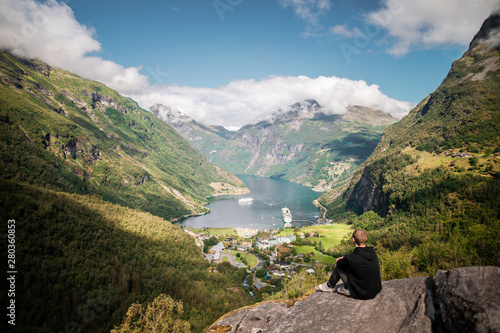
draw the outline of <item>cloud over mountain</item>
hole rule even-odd
[[[140,67],[124,67],[115,63],[89,54],[101,51],[101,46],[95,37],[95,32],[92,28],[88,28],[78,22],[75,18],[72,10],[66,4],[51,0],[42,3],[32,0],[0,0],[0,48],[11,52],[18,56],[32,58],[37,58],[53,66],[60,67],[86,78],[102,82],[123,93],[129,93],[148,85],[147,77],[139,73]]]
[[[383,0],[383,7],[366,15],[368,22],[387,30],[388,34],[395,40],[394,44],[389,48],[388,53],[398,56],[404,55],[411,51],[413,47],[420,47],[429,48],[446,45],[467,45],[484,21],[498,4],[498,0],[442,0],[438,1],[432,0],[421,0],[417,1],[409,0]]]
[[[325,113],[333,113],[340,114],[346,112],[346,107],[350,105],[359,105],[376,108],[399,118],[407,114],[412,105],[408,102],[403,102],[390,98],[382,93],[377,85],[369,85],[364,80],[354,81],[346,78],[326,77],[311,78],[303,76],[274,76],[261,80],[241,80],[230,82],[228,85],[216,88],[205,88],[170,86],[153,86],[148,93],[131,96],[142,105],[150,106],[156,103],[160,103],[187,114],[196,119],[209,124],[217,124],[229,127],[238,127],[267,118],[280,109],[284,110],[294,103],[308,99],[314,99],[322,106]]]

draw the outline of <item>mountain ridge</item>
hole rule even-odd
[[[315,190],[324,191],[336,184],[345,183],[355,169],[371,152],[380,138],[383,129],[396,120],[389,115],[380,111],[360,106],[349,106],[344,114],[326,114],[316,100],[306,100],[294,104],[285,110],[279,110],[270,117],[255,124],[246,125],[235,131],[229,131],[220,126],[205,125],[165,106],[156,104],[150,110],[169,123],[198,150],[205,154],[209,161],[236,174],[251,174],[275,178],[281,178],[315,188]],[[182,116],[174,117],[174,113]]]

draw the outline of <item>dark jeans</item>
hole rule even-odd
[[[345,287],[348,287],[348,277],[347,272],[341,269],[337,266],[336,267],[330,277],[328,283],[327,281],[327,286],[331,288],[335,287],[335,286],[341,278],[344,283]]]

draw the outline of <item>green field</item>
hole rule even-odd
[[[243,258],[246,258],[247,262],[247,267],[250,268],[258,264],[258,258],[253,255],[252,254],[239,251],[227,251],[231,253],[232,253],[234,257],[237,262],[241,262],[242,257]],[[235,256],[237,255],[235,254],[240,253],[240,257]]]
[[[414,148],[406,148],[403,152],[417,159],[417,166],[413,165],[410,165],[406,168],[408,172],[413,172],[414,175],[419,171],[438,168],[438,167],[443,166],[454,172],[465,172],[466,169],[469,172],[475,172],[480,174],[483,176],[491,177],[496,172],[500,172],[500,165],[497,161],[497,157],[493,154],[484,156],[483,153],[469,154],[465,157],[453,157],[452,152],[459,153],[461,152],[457,149],[448,151],[445,153],[437,154],[424,151],[419,151]],[[477,159],[476,166],[471,165],[471,158],[473,156]],[[491,165],[490,172],[486,172],[485,168]]]
[[[297,254],[301,253],[305,254],[310,253],[314,253],[312,260],[321,262],[329,264],[333,264],[336,262],[336,258],[326,255],[322,254],[316,250],[313,246],[295,246],[295,249]]]
[[[308,233],[312,231],[319,233],[320,235],[325,237],[314,238],[314,240],[321,241],[325,249],[329,249],[339,244],[346,236],[350,236],[352,232],[349,225],[343,224],[333,224],[331,225],[322,225],[300,228],[298,234],[303,233]],[[284,236],[295,233],[291,229],[282,231],[277,235],[282,235]]]

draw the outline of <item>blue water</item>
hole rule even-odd
[[[283,221],[281,215],[281,208],[286,206],[290,209],[294,220],[292,226],[302,226],[306,221],[315,222],[314,215],[319,215],[319,210],[311,203],[321,195],[304,186],[283,180],[247,175],[238,175],[251,192],[244,195],[216,197],[207,207],[211,210],[210,214],[188,218],[177,223],[181,225],[195,228],[212,227],[245,227],[263,230],[270,229],[283,228]],[[250,197],[254,198],[253,204],[239,204],[237,199]]]

